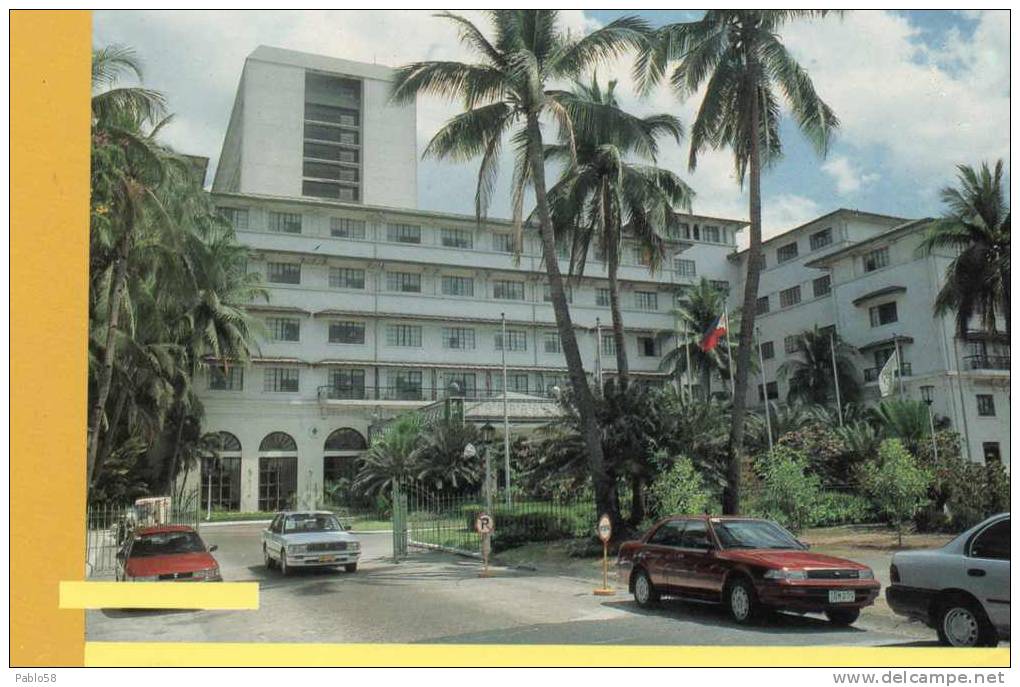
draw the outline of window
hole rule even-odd
[[[766,387],[769,400],[774,400],[779,398],[778,386],[777,382],[767,382]],[[764,402],[764,393],[762,385],[758,384],[758,393],[759,401]]]
[[[656,530],[649,539],[649,543],[664,546],[680,546],[681,542],[682,532],[686,521],[678,520],[674,520],[665,523]]]
[[[329,272],[329,286],[332,288],[342,288],[363,290],[365,287],[365,270],[363,269],[330,267]]]
[[[220,215],[233,226],[235,230],[248,230],[249,226],[249,211],[245,208],[220,207],[218,210]]]
[[[495,233],[493,236],[493,250],[497,252],[506,253],[514,253],[514,239],[512,234],[506,233]]]
[[[415,370],[405,370],[396,372],[393,378],[394,384],[395,398],[402,400],[417,400],[421,399],[422,393],[422,372]]]
[[[366,328],[364,323],[349,321],[339,321],[330,323],[328,337],[329,343],[344,344],[364,344]]]
[[[526,373],[508,373],[506,379],[508,392],[529,393],[529,375]],[[502,392],[503,386],[503,382],[502,375],[496,375],[494,378],[494,384],[496,392]]]
[[[474,295],[473,282],[473,278],[460,276],[443,276],[441,280],[441,289],[443,295],[456,296],[464,296],[469,297]]]
[[[343,166],[331,163],[305,160],[303,164],[303,175],[307,178],[326,179],[340,181],[357,183],[359,180],[359,170],[353,167]]]
[[[616,344],[614,335],[611,333],[603,333],[601,336],[601,348],[602,354],[611,356],[616,354]]]
[[[473,249],[473,235],[470,231],[462,229],[444,228],[441,233],[441,246],[448,247],[466,249]]]
[[[546,284],[543,288],[543,302],[551,302],[551,289],[550,285]],[[572,287],[566,286],[564,289],[566,300],[569,304],[573,302],[572,295]]]
[[[304,127],[304,136],[306,140],[317,141],[323,141],[333,143],[341,143],[349,145],[360,145],[359,132],[355,130],[338,128],[338,127],[319,124],[306,123]],[[309,156],[306,152],[306,157],[318,157],[314,155]]]
[[[978,415],[981,416],[990,417],[995,416],[994,396],[990,394],[976,394]]]
[[[208,384],[209,390],[234,391],[239,391],[243,390],[243,368],[239,366],[230,366],[225,369],[216,365],[209,367]]]
[[[706,522],[697,520],[689,520],[683,532],[679,545],[682,548],[702,550],[709,550],[713,548],[708,535]]]
[[[831,244],[833,240],[831,228],[827,228],[810,235],[810,250],[817,250]]]
[[[387,290],[392,291],[410,293],[421,293],[421,275],[417,273],[391,272],[386,272],[387,284]]]
[[[766,295],[758,298],[756,304],[756,314],[760,315],[770,312],[770,306],[769,297]]]
[[[596,305],[602,307],[609,307],[611,303],[611,298],[610,289],[606,288],[596,288]]]
[[[720,228],[716,226],[707,225],[702,228],[702,239],[709,242],[720,243]]]
[[[269,262],[267,265],[267,281],[271,283],[292,284],[300,284],[301,280],[301,265],[297,263],[291,263]]]
[[[477,390],[476,377],[475,373],[461,372],[446,372],[444,375],[444,388],[449,391],[452,384],[458,384],[461,395],[467,398],[477,398]]]
[[[508,329],[506,333],[507,346],[506,351],[527,351],[527,332],[523,330],[514,330]],[[496,351],[503,350],[502,343],[502,332],[496,332],[494,342]]]
[[[877,270],[886,266],[889,264],[889,251],[888,247],[883,247],[867,253],[863,256],[863,264],[865,273]]]
[[[386,345],[396,347],[421,347],[422,343],[422,330],[421,326],[413,325],[388,325],[386,331]]]
[[[779,247],[777,251],[777,263],[782,263],[798,257],[798,244],[794,242]]]
[[[300,322],[297,318],[279,317],[270,317],[266,319],[266,323],[269,334],[270,340],[275,341],[288,341],[295,342],[300,340]]]
[[[722,292],[728,294],[730,290],[730,282],[725,280],[710,280],[709,282],[711,286],[717,290]]]
[[[969,553],[969,557],[997,560],[1010,560],[1011,527],[1009,518],[990,525],[979,533],[972,541]]]
[[[697,275],[695,260],[676,258],[674,261],[674,268],[679,276],[694,277]]]
[[[329,372],[329,397],[335,399],[359,400],[365,398],[365,371],[360,369],[334,369]]]
[[[366,237],[366,226],[364,221],[349,218],[331,217],[331,237],[364,240]]]
[[[643,246],[637,245],[632,247],[633,262],[639,265],[646,266],[651,266],[651,252]]]
[[[294,213],[272,212],[269,212],[269,219],[268,230],[274,232],[300,234],[302,231],[302,215]]]
[[[637,338],[637,341],[639,353],[642,357],[656,357],[658,354],[655,337],[642,336]]]
[[[421,244],[421,227],[417,225],[394,223],[387,224],[387,240],[393,242],[417,244]]]
[[[1001,463],[1001,454],[999,442],[983,442],[982,446],[984,459],[985,463]]]
[[[658,294],[655,292],[635,291],[635,298],[636,308],[640,310],[646,310],[653,311],[658,309]]]
[[[815,298],[825,296],[831,293],[831,275],[825,275],[825,276],[817,278],[813,280],[813,294]]]
[[[774,358],[774,343],[770,341],[760,343],[761,355],[763,359],[770,359]]]
[[[524,293],[525,291],[523,282],[507,280],[493,280],[493,298],[499,300],[518,300],[523,301],[525,298]]]
[[[780,291],[780,307],[783,308],[790,307],[800,303],[801,299],[801,293],[800,286],[796,286]]]
[[[799,347],[798,344],[798,335],[792,335],[784,337],[784,350],[786,354],[792,354],[797,352]]]
[[[442,332],[443,340],[443,347],[448,349],[469,350],[475,349],[475,330],[471,328],[450,327],[452,328],[443,328]]]
[[[357,110],[347,109],[329,105],[305,102],[305,119],[310,120],[355,127],[359,125],[359,114]],[[320,78],[331,78],[318,75],[314,75]]]
[[[299,391],[299,370],[296,368],[272,367],[267,367],[264,371],[264,383],[263,390],[266,392],[295,392]]]
[[[869,308],[870,323],[872,327],[877,327],[883,325],[898,322],[898,316],[896,302],[888,302]]]
[[[359,191],[357,187],[343,186],[337,183],[314,181],[305,179],[302,185],[302,194],[306,196],[325,198],[346,201],[357,201],[359,198]]]
[[[358,150],[345,147],[306,141],[304,144],[304,157],[307,159],[316,159],[353,164],[357,164],[360,158]],[[306,125],[306,134],[309,131]],[[333,129],[335,132],[340,130]]]
[[[554,354],[561,353],[561,341],[558,332],[546,332],[543,336],[543,349],[545,353]]]

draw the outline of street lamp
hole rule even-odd
[[[491,423],[487,423],[481,427],[481,436],[483,444],[485,477],[483,493],[486,501],[486,509],[488,513],[492,514],[492,475],[491,466],[490,447],[495,438],[496,429]]]
[[[929,418],[930,430],[933,452],[933,457],[936,463],[938,462],[938,452],[934,424],[934,418],[932,409],[934,397],[934,385],[924,385],[920,387],[923,402],[927,405]]]

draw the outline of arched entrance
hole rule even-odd
[[[263,439],[259,448],[259,477],[258,510],[268,512],[283,510],[294,506],[296,496],[298,459],[296,442],[289,434],[282,432],[272,432]]]
[[[323,470],[323,483],[328,489],[330,484],[334,484],[342,480],[350,481],[354,478],[356,471],[356,459],[367,447],[367,443],[363,435],[355,429],[345,427],[335,430],[327,437],[324,447]]]
[[[225,431],[206,434],[202,441],[205,454],[202,458],[201,484],[200,499],[206,510],[239,511],[241,498],[241,443],[235,435]]]

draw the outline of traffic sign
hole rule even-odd
[[[604,542],[608,542],[611,538],[612,530],[612,525],[608,514],[603,514],[598,521],[597,530],[599,538]]]
[[[600,518],[597,524],[597,534],[603,544],[603,586],[593,591],[596,596],[610,596],[615,595],[615,590],[609,586],[608,579],[608,544],[611,538],[612,532],[612,525],[611,520],[608,514],[603,514]]]
[[[492,534],[495,530],[493,517],[486,513],[480,513],[477,517],[475,523],[475,529],[478,534]]]

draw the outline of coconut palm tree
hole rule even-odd
[[[646,23],[634,17],[624,17],[577,39],[564,31],[558,24],[558,12],[550,10],[490,10],[487,15],[493,28],[492,40],[466,18],[446,12],[438,15],[458,25],[462,41],[477,55],[477,63],[430,61],[409,64],[395,71],[392,98],[397,102],[411,102],[421,92],[461,101],[466,111],[450,120],[429,142],[424,155],[459,160],[481,157],[476,195],[476,214],[480,222],[485,215],[496,178],[498,159],[507,136],[516,153],[513,180],[513,213],[517,248],[523,244],[523,209],[526,189],[534,191],[543,255],[554,313],[573,392],[579,410],[598,509],[619,521],[614,482],[607,472],[595,415],[594,398],[586,380],[557,259],[555,236],[546,188],[542,117],[552,117],[564,127],[571,126],[562,92],[549,87],[553,82],[574,78],[601,62],[642,46],[648,32]],[[575,100],[574,119],[584,105]]]
[[[482,481],[480,462],[476,457],[465,457],[464,450],[468,444],[479,444],[480,433],[476,425],[461,421],[441,420],[425,429],[422,434],[418,452],[420,466],[415,479],[435,484],[438,489],[442,489],[445,485],[454,490],[477,484]]]
[[[676,334],[679,344],[664,355],[660,363],[660,370],[674,370],[677,375],[686,371],[688,356],[693,370],[697,370],[700,375],[700,386],[702,401],[711,399],[711,377],[714,371],[729,379],[731,356],[729,341],[734,332],[728,332],[728,336],[710,351],[703,351],[700,344],[709,328],[713,326],[724,310],[726,294],[703,277],[697,284],[685,289],[673,313],[678,323]]]
[[[546,159],[561,163],[564,169],[561,179],[548,191],[554,226],[559,237],[571,246],[570,273],[579,276],[584,273],[588,252],[593,245],[604,258],[607,268],[618,381],[624,388],[629,382],[629,370],[620,303],[618,274],[624,234],[634,239],[646,258],[650,271],[656,271],[665,257],[666,247],[664,236],[680,227],[676,209],[689,209],[693,192],[676,174],[654,166],[660,135],[679,141],[683,131],[679,120],[667,114],[636,117],[622,110],[615,95],[616,81],[612,79],[604,89],[593,74],[590,84],[577,82],[571,96],[564,96],[562,101],[570,117],[571,126],[561,129],[559,143],[546,147]],[[654,164],[638,164],[630,160],[636,156]]]
[[[778,368],[778,375],[789,383],[787,401],[819,405],[836,402],[836,394],[833,373],[833,357],[835,361],[841,403],[852,403],[860,397],[860,383],[852,357],[857,351],[835,334],[831,334],[815,325],[813,329],[804,331],[796,336],[796,347],[791,356]]]
[[[387,495],[396,483],[406,483],[415,478],[420,468],[420,450],[423,425],[422,417],[414,412],[397,417],[385,430],[382,435],[374,440],[368,450],[361,456],[359,469],[353,484],[354,491],[359,494],[372,495]]]
[[[826,10],[709,10],[700,20],[663,26],[641,52],[635,66],[636,77],[646,90],[663,79],[670,64],[677,63],[670,77],[671,85],[682,98],[705,89],[690,135],[689,167],[695,170],[699,154],[708,149],[730,148],[734,154],[736,175],[741,184],[748,177],[750,233],[735,377],[736,390],[731,420],[729,482],[723,498],[724,513],[738,513],[746,402],[762,254],[761,241],[761,169],[780,157],[781,98],[785,98],[798,126],[821,154],[825,153],[839,120],[816,92],[809,76],[781,43],[778,32],[784,24],[799,18],[825,16]]]
[[[929,253],[942,249],[949,249],[956,255],[946,271],[946,281],[935,299],[934,310],[938,316],[955,311],[958,334],[964,336],[970,328],[971,321],[976,318],[987,331],[996,332],[996,314],[1001,313],[1005,320],[1007,336],[1010,331],[1010,212],[1003,190],[1003,163],[1000,159],[991,170],[986,162],[977,170],[967,165],[958,165],[958,188],[945,187],[941,194],[947,212],[932,225],[921,247]]]

